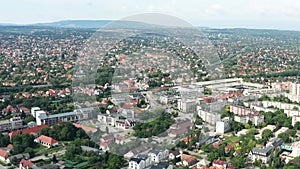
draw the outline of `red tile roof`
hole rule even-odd
[[[32,168],[34,164],[31,162],[24,159],[23,158],[20,162],[20,163],[22,166],[23,167],[27,167]]]
[[[8,158],[9,154],[9,152],[5,150],[0,148],[0,156],[6,158]]]
[[[182,160],[184,160],[189,163],[193,163],[191,162],[198,160],[193,156],[185,154],[182,154],[181,156]]]
[[[90,132],[94,133],[98,130],[97,129],[90,127],[79,124],[73,123],[73,124],[76,128],[80,128],[84,130],[86,132]]]
[[[7,148],[12,149],[13,149],[13,145],[11,144],[10,143],[7,147]]]
[[[40,133],[42,128],[49,128],[49,126],[45,125],[38,125],[40,126],[31,127],[33,128],[28,128],[20,130],[12,131],[14,132],[9,133],[10,139],[11,139],[15,136],[19,134],[35,134]]]
[[[213,163],[219,165],[224,165],[224,162],[221,160],[213,160]]]
[[[50,137],[43,135],[42,135],[37,138],[36,139],[36,140],[40,140],[42,142],[47,143],[51,145],[57,143],[58,141]]]

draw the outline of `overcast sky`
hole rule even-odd
[[[0,23],[13,23],[24,24],[42,22],[48,22],[72,19],[112,19],[117,20],[131,15],[150,12],[166,14],[178,17],[196,26],[223,27],[235,27],[258,28],[286,29],[293,30],[300,30],[300,0],[0,0]]]

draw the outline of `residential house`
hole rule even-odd
[[[235,148],[235,150],[239,149],[234,147],[237,147],[239,144],[239,142],[235,142],[233,143],[226,146],[225,146],[224,150],[225,148],[225,152],[226,154],[230,152],[231,149]]]
[[[8,158],[10,153],[4,149],[0,148],[0,161],[2,162],[6,162],[7,158]]]
[[[36,142],[45,146],[49,148],[52,147],[56,146],[58,145],[58,141],[50,137],[43,135],[40,136],[34,140]]]
[[[196,143],[199,147],[204,144],[209,145],[215,142],[215,136],[206,135],[202,133],[201,133],[199,137],[199,139],[198,143]]]
[[[228,163],[221,160],[213,160],[212,166],[215,167],[217,168],[215,169],[222,169],[227,168],[228,164]]]
[[[196,158],[196,157],[190,155],[184,154],[181,155],[182,164],[185,166],[190,166],[195,165],[198,161]]]
[[[145,161],[143,159],[139,158],[131,158],[129,162],[129,169],[144,169],[145,167]]]
[[[138,155],[137,157],[133,158],[130,159],[129,164],[129,169],[143,169],[148,167],[152,165],[154,163],[151,161],[151,157],[147,155]]]
[[[169,151],[170,150],[159,147],[156,147],[155,149],[150,150],[150,153],[149,151],[148,156],[152,157],[151,158],[151,161],[155,163],[158,163],[165,159],[167,159],[169,156]]]
[[[8,157],[6,161],[7,163],[11,163],[14,158],[15,158],[19,161],[22,159],[29,159],[30,157],[29,153],[22,153],[24,154],[19,154]]]
[[[30,161],[23,159],[22,159],[19,164],[19,169],[34,169],[38,167],[33,163]]]
[[[152,151],[153,145],[149,144],[144,144],[131,150],[124,155],[124,157],[128,159],[138,156],[140,154],[147,154],[151,149]]]
[[[109,144],[111,143],[109,142],[105,141],[107,142],[100,142],[100,144],[99,145],[101,150],[105,151],[109,151],[110,149]]]
[[[169,153],[169,159],[172,160],[176,158],[180,158],[181,157],[181,153],[180,150],[170,150]]]

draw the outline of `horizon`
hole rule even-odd
[[[279,0],[255,0],[251,1],[247,0],[243,1],[230,0],[225,2],[220,0],[207,1],[203,0],[198,1],[192,0],[188,2],[180,0],[174,0],[166,2],[162,2],[157,0],[151,1],[145,1],[141,2],[137,0],[122,1],[118,0],[113,0],[108,2],[88,0],[90,1],[80,0],[74,2],[70,0],[56,1],[47,0],[43,1],[32,0],[18,1],[14,0],[10,1],[0,1],[4,8],[0,12],[0,23],[9,24],[26,24],[45,23],[69,20],[118,20],[132,15],[146,13],[159,13],[174,16],[185,20],[195,26],[218,28],[238,28],[261,29],[290,30],[300,30],[300,2],[295,0],[286,0],[284,4]]]
[[[120,20],[106,19],[63,19],[65,20],[46,21],[42,22],[24,23],[4,23],[0,22],[0,27],[3,26],[37,26],[56,27],[62,27],[62,28],[66,27],[70,28],[73,26],[60,26],[44,25],[41,24],[52,24],[61,22],[76,21],[100,21],[107,21],[111,22],[118,21]],[[241,27],[227,26],[219,26],[199,25],[193,25],[191,26],[200,28],[217,29],[240,29],[259,30],[266,30],[285,31],[293,31],[298,32],[300,31],[300,27],[299,29],[292,29],[278,28],[260,27],[247,27],[239,26]],[[80,28],[82,27],[74,26],[74,28]],[[98,28],[98,27],[89,27],[92,28]],[[127,20],[122,20],[125,21]]]

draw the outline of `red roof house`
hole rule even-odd
[[[41,129],[45,128],[49,128],[49,126],[45,125],[38,125],[40,126],[31,127],[33,128],[28,128],[20,130],[19,130],[14,131],[10,133],[9,134],[11,141],[13,137],[19,134],[28,134],[32,135],[37,136],[40,134],[41,130]]]
[[[20,161],[20,166],[19,167],[20,169],[24,169],[35,168],[35,165],[30,161],[23,159]]]
[[[50,137],[43,135],[40,136],[34,140],[36,142],[45,146],[49,148],[54,146],[58,145],[58,141]]]
[[[0,161],[5,162],[9,155],[9,152],[1,148],[0,149]]]

